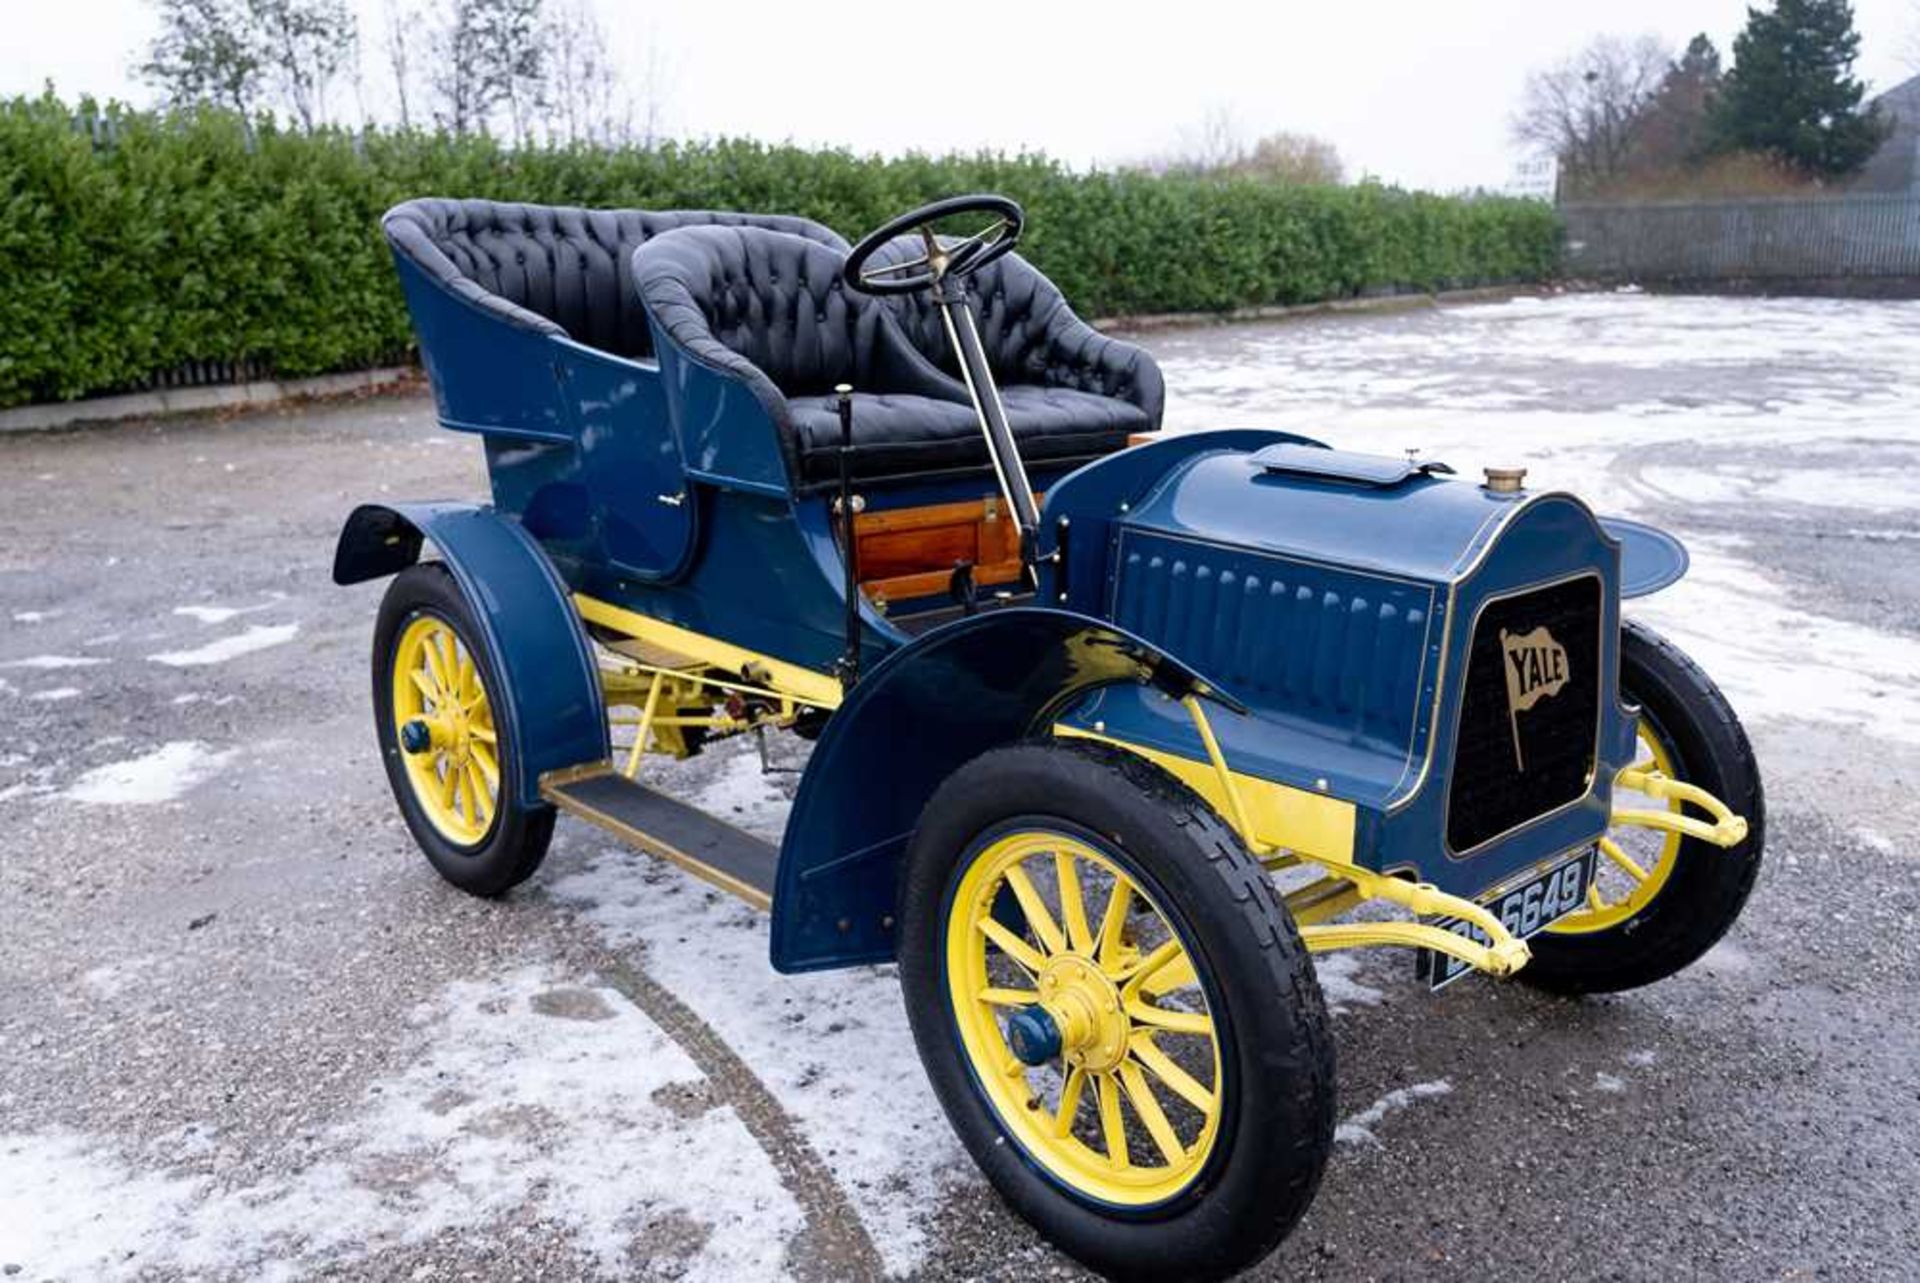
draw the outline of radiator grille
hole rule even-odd
[[[1449,850],[1459,854],[1585,795],[1594,768],[1597,718],[1599,713],[1601,587],[1597,578],[1589,576],[1496,601],[1480,613],[1467,659],[1448,804],[1447,839]]]

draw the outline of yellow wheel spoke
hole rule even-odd
[[[1213,1093],[1179,1066],[1154,1042],[1150,1031],[1141,1031],[1136,1033],[1131,1043],[1131,1054],[1145,1069],[1198,1110],[1210,1116],[1214,1113],[1216,1103]]]
[[[1170,937],[1144,957],[1139,959],[1121,973],[1114,974],[1114,978],[1121,981],[1129,993],[1137,991],[1145,986],[1160,970],[1184,956],[1184,952],[1177,938]]]
[[[1052,1122],[1052,1134],[1058,1138],[1067,1137],[1071,1132],[1078,1113],[1078,1109],[1088,1075],[1082,1066],[1073,1066],[1069,1070],[1062,1085],[1058,1110]]]
[[[476,803],[473,790],[465,769],[460,767],[454,767],[451,772],[455,777],[459,785],[459,807],[469,825],[474,825],[478,823]]]
[[[488,782],[494,786],[498,785],[500,776],[497,762],[491,749],[486,744],[477,742],[470,745],[472,761],[476,763]]]
[[[497,744],[497,736],[495,730],[490,727],[479,726],[475,725],[469,728],[469,734],[472,739],[482,744],[491,745]]]
[[[1099,1074],[1095,1078],[1101,1124],[1109,1163],[1117,1169],[1127,1169],[1131,1163],[1120,1099],[1120,1088],[1116,1079],[1110,1074]]]
[[[1131,882],[1121,877],[1116,877],[1103,915],[1099,933],[1098,958],[1100,965],[1111,973],[1118,967],[1125,947],[1124,928],[1132,905],[1133,889]]]
[[[1173,991],[1197,985],[1198,979],[1190,957],[1183,950],[1179,957],[1158,968],[1142,985],[1142,991],[1150,996],[1157,997]]]
[[[480,689],[477,682],[475,668],[470,654],[462,652],[460,656],[456,676],[457,696],[465,703],[479,697]]]
[[[1118,1068],[1118,1074],[1135,1111],[1168,1164],[1177,1166],[1185,1162],[1186,1152],[1139,1066],[1130,1062],[1123,1062]]]
[[[989,987],[980,991],[977,996],[982,1001],[994,1006],[1022,1007],[1032,1005],[1038,1002],[1039,996],[1037,992],[1032,990],[997,987]]]
[[[1066,951],[1065,940],[1050,911],[1023,868],[1017,864],[1007,869],[1005,876],[1006,884],[1014,893],[1030,928],[1047,954],[1058,954]]]
[[[1077,860],[1070,851],[1062,850],[1054,855],[1061,911],[1068,943],[1074,952],[1091,956],[1094,948],[1093,934],[1087,918]]]
[[[437,705],[442,701],[442,697],[430,674],[419,669],[413,669],[408,674],[409,678],[427,700],[432,700]]]
[[[438,671],[449,697],[458,698],[457,665],[457,648],[450,631],[443,629],[433,634],[429,644],[441,662]]]
[[[428,673],[435,688],[434,699],[444,701],[448,690],[448,683],[441,655],[437,645],[437,634],[429,634],[423,641],[420,649],[426,665]]]
[[[493,808],[493,800],[482,770],[475,761],[470,759],[465,768],[472,801],[478,812],[474,818],[477,823],[485,823],[490,821]]]
[[[435,763],[436,770],[444,766],[444,771],[438,776],[438,799],[440,807],[451,811],[455,798],[456,773],[442,755]]]
[[[1649,875],[1610,838],[1604,836],[1599,839],[1600,850],[1615,864],[1628,874],[1637,883],[1644,882]]]
[[[1045,959],[1033,946],[991,917],[982,917],[978,923],[979,930],[1013,960],[1035,976],[1045,968]]]
[[[1176,1011],[1155,1006],[1135,997],[1127,1001],[1125,1011],[1134,1021],[1170,1032],[1210,1037],[1213,1032],[1212,1022],[1206,1014]]]

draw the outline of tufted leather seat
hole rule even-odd
[[[805,218],[706,211],[602,210],[423,197],[396,206],[383,218],[383,228],[393,249],[471,303],[521,328],[566,336],[617,355],[643,358],[651,355],[651,337],[629,275],[632,252],[654,236],[683,227],[709,225],[764,227],[793,234],[843,252],[847,243],[828,228]]]
[[[923,313],[845,289],[842,252],[792,236],[743,226],[675,230],[650,241],[632,255],[635,286],[656,324],[696,359],[746,382],[779,429],[801,484],[825,483],[837,476],[840,433],[834,384],[854,386],[855,475],[864,478],[980,467],[989,462],[979,424],[930,302]],[[1104,338],[1076,319],[1051,284],[1024,263],[989,295],[994,304],[982,318],[983,338],[1007,371],[1023,376],[1003,389],[1003,399],[1023,457],[1030,462],[1079,461],[1123,447],[1130,432],[1157,428],[1162,390],[1157,366],[1138,348]],[[1027,310],[1014,321],[1016,292]],[[922,332],[930,320],[938,346]]]
[[[1018,254],[1008,254],[968,278],[968,289],[974,297],[982,344],[999,387],[1009,423],[1018,439],[1043,441],[1063,453],[1101,453],[1124,446],[1127,434],[1158,430],[1164,409],[1164,382],[1156,362],[1140,347],[1100,334],[1075,316],[1057,287]],[[887,302],[911,343],[934,364],[957,379],[960,371],[938,309],[927,293],[888,296]],[[921,254],[924,244],[916,237],[903,237],[882,248],[873,261],[877,266]]]
[[[651,240],[633,254],[632,274],[640,297],[656,324],[693,358],[745,382],[779,429],[790,460],[802,482],[822,482],[837,476],[840,432],[834,386],[844,382],[856,388],[854,420],[860,474],[869,476],[986,461],[965,387],[938,370],[907,343],[879,301],[846,289],[840,276],[845,254],[822,244],[774,231],[741,227],[684,228]]]

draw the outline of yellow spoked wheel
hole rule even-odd
[[[1166,916],[1119,863],[1082,838],[1044,829],[1018,829],[998,835],[973,855],[953,895],[947,921],[945,963],[952,1010],[971,1069],[1008,1133],[1050,1174],[1084,1196],[1129,1208],[1161,1203],[1185,1190],[1205,1167],[1220,1131],[1223,1065],[1219,1038],[1192,956]]]
[[[393,647],[391,708],[395,735],[402,751],[406,775],[422,814],[447,841],[462,847],[482,844],[493,826],[499,808],[500,772],[498,738],[488,697],[475,655],[450,623],[437,615],[421,612],[407,623]]]
[[[1606,930],[1630,920],[1650,904],[1670,880],[1684,839],[1679,835],[1635,825],[1616,825],[1601,842],[1601,856],[1586,907],[1556,922],[1548,931],[1569,936]],[[1643,715],[1638,728],[1639,752],[1633,768],[1676,778],[1674,754],[1657,728]],[[1615,789],[1615,807],[1645,810],[1683,810],[1679,800],[1660,801],[1636,790]]]

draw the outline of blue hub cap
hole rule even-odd
[[[1040,1006],[1030,1005],[1017,1011],[1009,1018],[1006,1028],[1006,1035],[1009,1046],[1019,1060],[1028,1066],[1040,1066],[1058,1057],[1061,1051],[1061,1035],[1056,1023],[1051,1015]]]
[[[401,727],[399,737],[402,748],[409,754],[417,754],[425,752],[431,747],[432,739],[430,729],[425,721],[416,718],[407,722]]]

